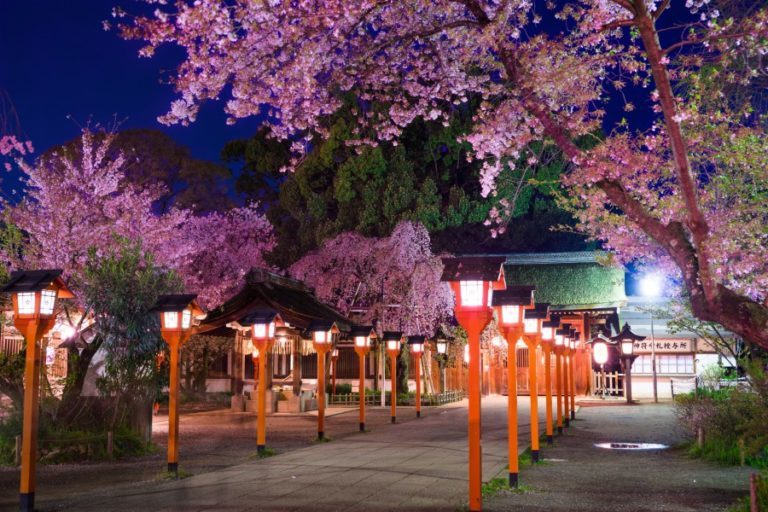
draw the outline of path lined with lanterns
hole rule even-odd
[[[60,505],[53,510],[101,510],[122,511],[148,509],[203,510],[393,510],[399,508],[405,510],[453,510],[465,503],[467,481],[466,402],[446,406],[423,408],[421,418],[403,423],[380,425],[371,432],[358,434],[217,471],[181,480],[143,486],[127,486],[105,490]],[[482,419],[483,441],[482,448],[484,481],[507,472],[507,414],[505,397],[483,398]],[[527,447],[530,432],[528,398],[519,396],[520,452]],[[326,417],[327,436],[333,437],[334,417]],[[414,415],[414,408],[407,407],[404,412]],[[520,481],[526,481],[524,470]]]

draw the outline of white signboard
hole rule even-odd
[[[655,353],[692,353],[694,350],[693,340],[689,339],[672,339],[656,338],[655,343]],[[652,351],[651,339],[647,338],[645,340],[634,342],[634,354],[650,354]]]

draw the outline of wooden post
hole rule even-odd
[[[750,475],[750,512],[760,512],[758,505],[757,496],[757,492],[758,476],[755,472]]]
[[[556,392],[557,424],[557,430],[558,434],[562,434],[563,430],[563,411],[562,388],[563,381],[562,378],[562,366],[561,361],[562,357],[560,348],[556,348],[555,352],[556,372],[555,370]]]
[[[529,386],[530,408],[530,424],[531,446],[531,457],[533,463],[537,463],[539,459],[539,436],[538,413],[537,354],[536,348],[537,346],[537,335],[524,336],[524,340],[528,346],[529,358]]]
[[[21,435],[17,435],[16,437],[15,435],[15,465],[18,466],[21,464],[22,442],[22,437]]]
[[[258,367],[259,371],[258,380],[258,393],[257,416],[257,453],[262,454],[266,452],[266,409],[267,359],[270,353],[265,350],[260,350],[258,360]]]
[[[564,423],[565,427],[570,427],[569,402],[569,356],[567,347],[562,355],[562,366],[563,376],[562,385],[563,407]]]
[[[178,476],[178,443],[179,421],[178,401],[179,389],[179,337],[168,340],[170,355],[169,399],[169,413],[168,417],[169,433],[167,459],[168,472]]]
[[[553,442],[553,421],[552,398],[551,367],[551,347],[547,344],[542,344],[544,355],[545,376],[546,414],[546,421],[545,432],[547,442],[550,446]]]
[[[520,335],[519,329],[511,328],[507,328],[505,333],[507,341],[508,351],[507,363],[508,393],[508,432],[509,486],[517,489],[519,478],[518,439],[518,411],[517,388],[516,353],[516,342]]]
[[[325,403],[325,350],[317,350],[317,389],[318,411],[318,439],[321,440],[324,438],[324,425]]]
[[[111,458],[113,454],[114,450],[114,443],[113,430],[112,432],[111,430],[107,432],[107,445],[106,447],[107,455]]]
[[[391,388],[391,423],[396,423],[396,406],[397,396],[396,371],[397,357],[396,353],[390,353],[390,366]]]
[[[569,358],[570,366],[569,372],[570,382],[570,416],[572,420],[575,420],[575,359],[576,351],[573,349]]]
[[[365,361],[366,353],[362,351],[358,351],[359,357],[359,428],[360,432],[365,432]]]
[[[36,485],[36,468],[39,409],[38,398],[39,394],[41,353],[40,346],[37,340],[39,336],[39,324],[37,320],[27,322],[22,331],[26,344],[24,400],[23,405],[23,424],[21,454],[20,499],[20,509],[26,511],[34,511],[34,497]]]
[[[468,406],[468,434],[469,456],[469,510],[475,512],[481,510],[482,498],[481,426],[481,391],[480,387],[481,367],[480,334],[487,322],[479,322],[472,317],[474,321],[460,322],[467,332],[469,349]]]
[[[421,356],[420,352],[415,354],[416,378],[415,376],[416,384],[416,414],[417,418],[420,418],[421,412]]]
[[[697,446],[699,449],[703,449],[704,444],[705,440],[705,433],[704,428],[700,426],[700,427],[697,428]]]

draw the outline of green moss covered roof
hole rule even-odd
[[[535,300],[539,302],[548,302],[555,306],[564,306],[581,305],[593,307],[613,305],[626,301],[624,282],[624,270],[620,268],[603,266],[596,263],[564,263],[560,264],[504,264],[507,285],[536,285]]]

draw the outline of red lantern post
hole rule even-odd
[[[443,258],[444,270],[441,280],[450,282],[456,299],[455,316],[468,335],[469,359],[469,372],[468,393],[469,397],[468,424],[469,462],[469,511],[474,512],[480,511],[482,504],[481,488],[482,482],[480,418],[481,414],[480,371],[480,334],[490,322],[492,318],[491,302],[493,289],[505,289],[503,267],[504,257],[460,257],[460,258]]]
[[[169,434],[167,458],[168,472],[178,476],[178,442],[179,422],[178,399],[179,394],[180,354],[181,347],[197,330],[193,320],[201,317],[203,312],[195,301],[197,295],[191,294],[177,294],[175,295],[161,295],[153,309],[160,314],[161,328],[161,334],[164,340],[168,345],[170,354],[169,397]]]
[[[11,274],[9,282],[2,288],[2,292],[11,293],[14,313],[14,325],[24,338],[26,349],[24,378],[23,416],[20,485],[20,511],[33,511],[36,485],[36,467],[39,408],[40,369],[42,356],[39,342],[45,334],[53,328],[55,321],[55,307],[58,299],[74,297],[61,278],[62,271],[57,269],[30,271],[16,271]]]
[[[493,302],[497,317],[497,322],[507,343],[508,417],[508,453],[509,463],[508,467],[510,487],[514,488],[518,486],[519,463],[518,456],[518,412],[517,389],[516,344],[522,334],[524,307],[533,305],[533,286],[516,286],[509,287],[505,290],[494,293]]]

